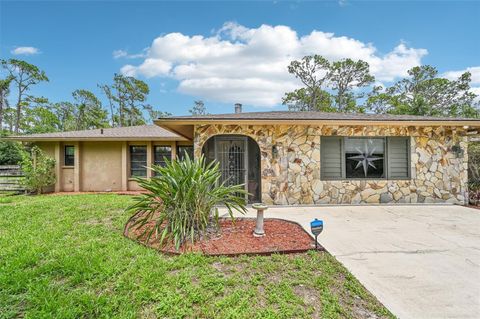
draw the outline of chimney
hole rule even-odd
[[[235,109],[235,113],[242,113],[242,104],[238,103],[237,103],[234,105]]]

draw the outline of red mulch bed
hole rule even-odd
[[[253,237],[253,230],[255,227],[255,219],[245,218],[237,218],[234,223],[229,219],[223,219],[219,220],[220,228],[219,232],[209,233],[208,237],[200,240],[193,244],[189,242],[185,244],[177,251],[172,243],[167,243],[161,248],[158,239],[153,236],[148,243],[137,238],[148,227],[153,227],[154,222],[147,224],[140,229],[133,228],[129,229],[130,220],[126,225],[124,235],[147,246],[168,254],[179,254],[187,252],[200,252],[206,255],[218,256],[255,255],[268,255],[274,253],[296,253],[305,252],[309,250],[315,249],[315,243],[313,238],[297,223],[279,219],[265,219],[264,224],[264,228],[266,235],[263,237]]]

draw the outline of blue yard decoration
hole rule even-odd
[[[323,220],[320,220],[316,218],[315,220],[311,221],[310,226],[311,224],[311,231],[312,233],[315,237],[315,248],[318,249],[318,243],[317,238],[319,234],[323,231]]]

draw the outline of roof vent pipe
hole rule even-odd
[[[235,106],[235,113],[242,113],[242,104],[238,103],[236,103]]]
[[[100,134],[102,134],[103,136],[104,131],[102,127],[100,130]]]

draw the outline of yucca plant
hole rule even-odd
[[[214,162],[207,164],[203,156],[196,160],[191,159],[188,155],[181,161],[167,161],[164,167],[154,165],[151,169],[156,175],[150,179],[138,178],[134,179],[148,192],[135,198],[135,203],[126,210],[137,215],[137,219],[129,227],[134,228],[141,228],[154,220],[154,227],[147,227],[138,237],[148,242],[152,236],[159,238],[160,245],[172,240],[177,250],[188,240],[193,242],[205,234],[207,227],[213,224],[218,227],[218,206],[225,206],[231,219],[234,211],[246,213],[246,205],[245,200],[247,193],[242,185],[231,186],[220,182],[221,173],[218,162]]]

